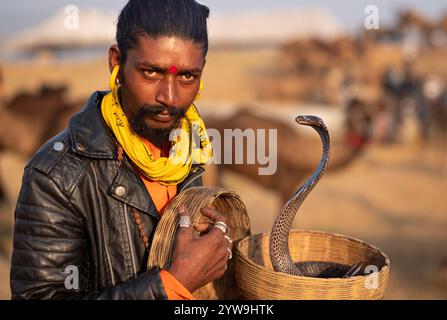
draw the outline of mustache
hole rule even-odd
[[[154,116],[161,113],[167,109],[170,115],[177,117],[184,116],[186,112],[186,108],[181,108],[174,106],[149,105],[145,105],[140,108],[140,109],[136,115],[135,118],[140,119],[149,116]]]
[[[174,106],[166,107],[168,106],[144,105],[133,118],[129,119],[132,130],[138,135],[144,138],[149,140],[153,143],[159,147],[164,143],[168,142],[171,131],[175,128],[179,127],[180,119],[185,115],[188,108],[178,108]],[[162,112],[168,108],[168,112],[176,118],[175,122],[171,128],[152,128],[148,126],[145,122],[145,117],[150,116],[154,116]]]

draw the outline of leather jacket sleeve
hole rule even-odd
[[[157,268],[146,271],[137,278],[100,290],[91,289],[93,280],[87,278],[92,276],[90,271],[91,267],[88,257],[88,238],[82,213],[77,212],[57,183],[45,174],[37,169],[28,167],[25,172],[15,214],[14,240],[10,279],[12,299],[142,299],[146,300],[155,299],[167,299]],[[68,266],[76,266],[78,270],[78,288],[72,286],[67,289],[66,283],[68,274],[65,273]]]

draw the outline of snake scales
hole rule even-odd
[[[326,126],[322,120],[315,116],[298,116],[295,120],[298,124],[310,126],[314,128],[320,136],[323,146],[323,150],[322,157],[318,166],[307,181],[294,193],[285,205],[273,224],[270,236],[269,245],[271,262],[275,271],[298,276],[316,277],[323,278],[350,277],[359,274],[363,264],[345,265],[331,262],[309,261],[294,263],[291,258],[288,241],[290,231],[296,214],[299,208],[307,196],[315,186],[321,177],[329,161],[330,149],[330,137]]]

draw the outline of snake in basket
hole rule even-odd
[[[311,176],[291,197],[285,205],[275,221],[272,228],[269,241],[270,257],[274,271],[300,276],[323,278],[346,278],[355,276],[360,274],[364,264],[361,262],[351,265],[345,265],[331,262],[313,261],[309,261],[294,263],[291,257],[288,240],[293,221],[298,210],[305,199],[318,182],[327,166],[329,160],[330,150],[330,138],[328,130],[324,122],[319,117],[313,116],[297,116],[295,120],[298,124],[312,127],[319,133],[323,146],[323,153],[319,164]]]

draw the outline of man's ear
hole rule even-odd
[[[120,64],[120,51],[117,45],[115,44],[111,46],[109,50],[109,67],[111,73],[115,67],[116,66]]]

